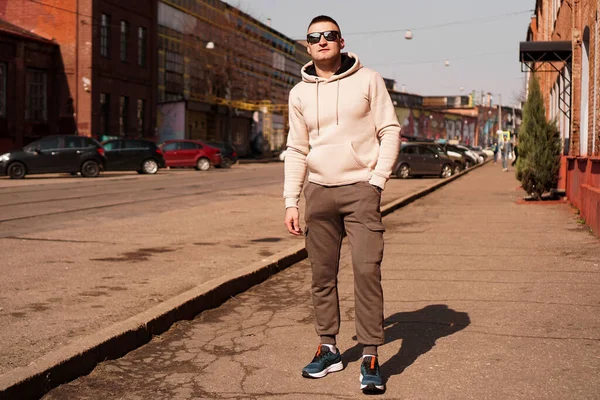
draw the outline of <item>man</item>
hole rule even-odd
[[[512,162],[511,165],[512,166],[514,167],[516,164],[518,156],[518,137],[517,135],[513,135],[513,140],[514,144],[513,145],[513,149],[514,157]]]
[[[503,133],[502,159],[503,171],[506,172],[508,171],[508,159],[511,153],[511,145],[509,133],[508,131],[507,131]]]
[[[293,88],[289,97],[290,128],[286,150],[284,194],[286,207],[285,224],[292,235],[302,235],[298,205],[307,169],[309,173],[306,191],[306,247],[312,266],[312,294],[316,331],[320,338],[320,344],[313,360],[301,371],[305,378],[319,378],[343,369],[340,352],[336,347],[336,337],[339,331],[340,318],[337,277],[342,239],[345,232],[348,236],[353,262],[357,338],[363,349],[363,360],[361,364],[361,389],[366,392],[384,391],[384,384],[379,371],[377,346],[384,344],[383,315],[383,298],[380,268],[383,255],[383,227],[380,210],[381,194],[390,175],[399,151],[400,141],[400,128],[393,105],[382,78],[378,73],[362,67],[356,54],[341,52],[345,45],[339,26],[335,20],[326,16],[318,16],[308,25],[307,50],[313,60],[302,68],[303,81]]]

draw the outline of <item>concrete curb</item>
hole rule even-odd
[[[166,301],[150,309],[39,358],[26,367],[17,368],[0,376],[0,399],[38,399],[53,388],[89,373],[102,361],[118,358],[150,341],[153,336],[165,332],[178,320],[190,320],[205,310],[218,307],[228,299],[264,281],[271,276],[307,258],[304,242],[266,259],[205,283]],[[475,165],[470,169],[389,203],[382,208],[382,215],[387,215],[444,186],[486,163]]]

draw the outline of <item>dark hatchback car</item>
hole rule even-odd
[[[221,155],[222,160],[220,165],[217,166],[224,168],[229,168],[238,161],[238,156],[236,151],[233,146],[229,143],[225,142],[214,142],[206,142],[207,145],[220,149]]]
[[[102,142],[102,145],[106,153],[107,162],[106,167],[106,171],[136,171],[141,174],[156,174],[160,168],[165,168],[165,162],[162,150],[153,142],[149,140],[139,139],[113,139]]]
[[[448,157],[445,153],[435,150],[438,148],[433,146],[424,144],[417,144],[408,142],[402,144],[399,155],[393,170],[396,176],[403,179],[413,176],[435,175],[445,178],[452,176],[454,161]]]
[[[28,174],[61,173],[69,173],[74,174],[79,172],[85,177],[95,177],[106,167],[106,160],[103,147],[94,139],[87,137],[72,135],[57,135],[45,137],[33,142],[21,149],[4,154],[0,156],[0,175],[8,175],[13,179],[19,179]]]

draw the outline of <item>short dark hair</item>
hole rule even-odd
[[[308,27],[309,29],[313,24],[321,22],[328,22],[333,23],[337,27],[341,37],[341,30],[338,23],[332,18],[328,16],[324,15],[321,15],[314,18],[313,18]]]

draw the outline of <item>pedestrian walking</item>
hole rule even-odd
[[[312,282],[311,289],[315,318],[315,328],[321,342],[313,359],[301,372],[305,378],[319,378],[343,369],[340,350],[335,345],[340,326],[340,315],[337,279],[342,239],[345,231],[349,239],[355,280],[355,309],[357,338],[362,347],[363,357],[360,369],[361,390],[367,393],[384,391],[385,387],[379,370],[378,347],[384,343],[383,312],[383,297],[380,268],[384,249],[383,230],[380,208],[381,195],[399,152],[400,140],[400,128],[392,102],[383,79],[379,73],[362,66],[357,55],[341,52],[345,45],[339,25],[329,16],[317,16],[310,22],[307,33],[307,50],[313,60],[302,68],[302,81],[291,90],[289,97],[289,120],[290,124],[285,161],[284,195],[286,208],[285,223],[291,235],[302,235],[298,205],[307,169],[309,181],[304,189],[306,201],[306,247],[312,267]]]
[[[518,155],[518,136],[515,135],[514,140],[514,146],[513,150],[514,154],[514,158],[511,164],[511,166],[515,166],[517,161]]]
[[[494,154],[493,163],[496,164],[497,162],[499,147],[498,141],[495,141],[493,146],[493,150]]]
[[[502,152],[501,157],[502,155],[502,161],[503,171],[506,172],[508,171],[508,160],[511,153],[511,144],[508,131],[507,133],[506,131],[502,136],[503,136]]]

